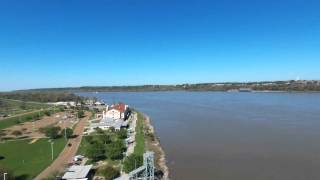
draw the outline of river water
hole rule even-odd
[[[316,93],[238,93],[216,92],[139,92],[135,93],[121,92],[117,93],[79,93],[86,96],[94,96],[110,104],[119,101],[127,103],[150,116],[167,156],[171,179],[178,180],[286,180],[320,180],[320,94]]]

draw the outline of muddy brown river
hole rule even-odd
[[[216,92],[144,92],[134,93],[123,92],[119,93],[80,93],[81,95],[94,96],[108,103],[123,101],[151,116],[152,120],[167,156],[171,179],[176,180],[297,180],[315,180],[320,179],[320,93],[238,93]]]

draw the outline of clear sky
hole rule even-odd
[[[235,81],[283,80],[299,78],[304,79],[320,79],[320,0],[200,0],[189,1],[161,0],[7,0],[0,0],[0,91],[31,88],[95,85],[121,85],[166,84]]]

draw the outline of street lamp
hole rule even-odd
[[[67,139],[66,126],[66,121],[67,119],[62,120],[64,121],[64,134],[66,141]]]
[[[53,146],[54,142],[51,140],[49,140],[49,142],[51,145],[51,153],[52,161],[54,157],[52,156],[54,156],[53,151]]]
[[[6,177],[7,173],[3,173],[4,179],[5,180],[6,180]]]

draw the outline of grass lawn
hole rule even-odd
[[[51,164],[51,147],[47,139],[41,139],[33,144],[29,144],[30,140],[21,140],[8,142],[4,143],[0,143],[0,156],[4,156],[4,159],[0,160],[0,164],[14,171],[15,176],[20,177],[20,179],[33,179],[33,177],[37,175],[48,166]],[[61,138],[54,141],[54,159],[58,156],[65,146],[66,142],[64,138]]]
[[[2,119],[0,119],[0,130],[3,129],[7,128],[14,125],[29,121],[39,118],[43,116],[44,116],[44,112],[47,111],[51,113],[53,113],[53,110],[51,109],[46,109],[44,110],[39,110],[34,112],[26,113],[22,115],[16,115],[18,116]],[[58,110],[54,111],[56,112],[60,111]]]
[[[77,155],[81,155],[85,156],[86,149],[87,149],[90,144],[89,143],[84,136],[81,141],[80,145],[77,152]]]
[[[143,155],[143,154],[145,151],[145,139],[143,127],[144,118],[142,114],[138,112],[138,118],[136,126],[136,135],[135,139],[136,141],[136,145],[134,149],[134,153],[138,155]]]
[[[8,115],[14,115],[31,111],[37,110],[43,108],[45,109],[46,108],[50,107],[50,105],[43,103],[36,102],[22,101],[17,100],[5,99],[0,98],[0,116],[1,114],[3,115],[7,114]]]

